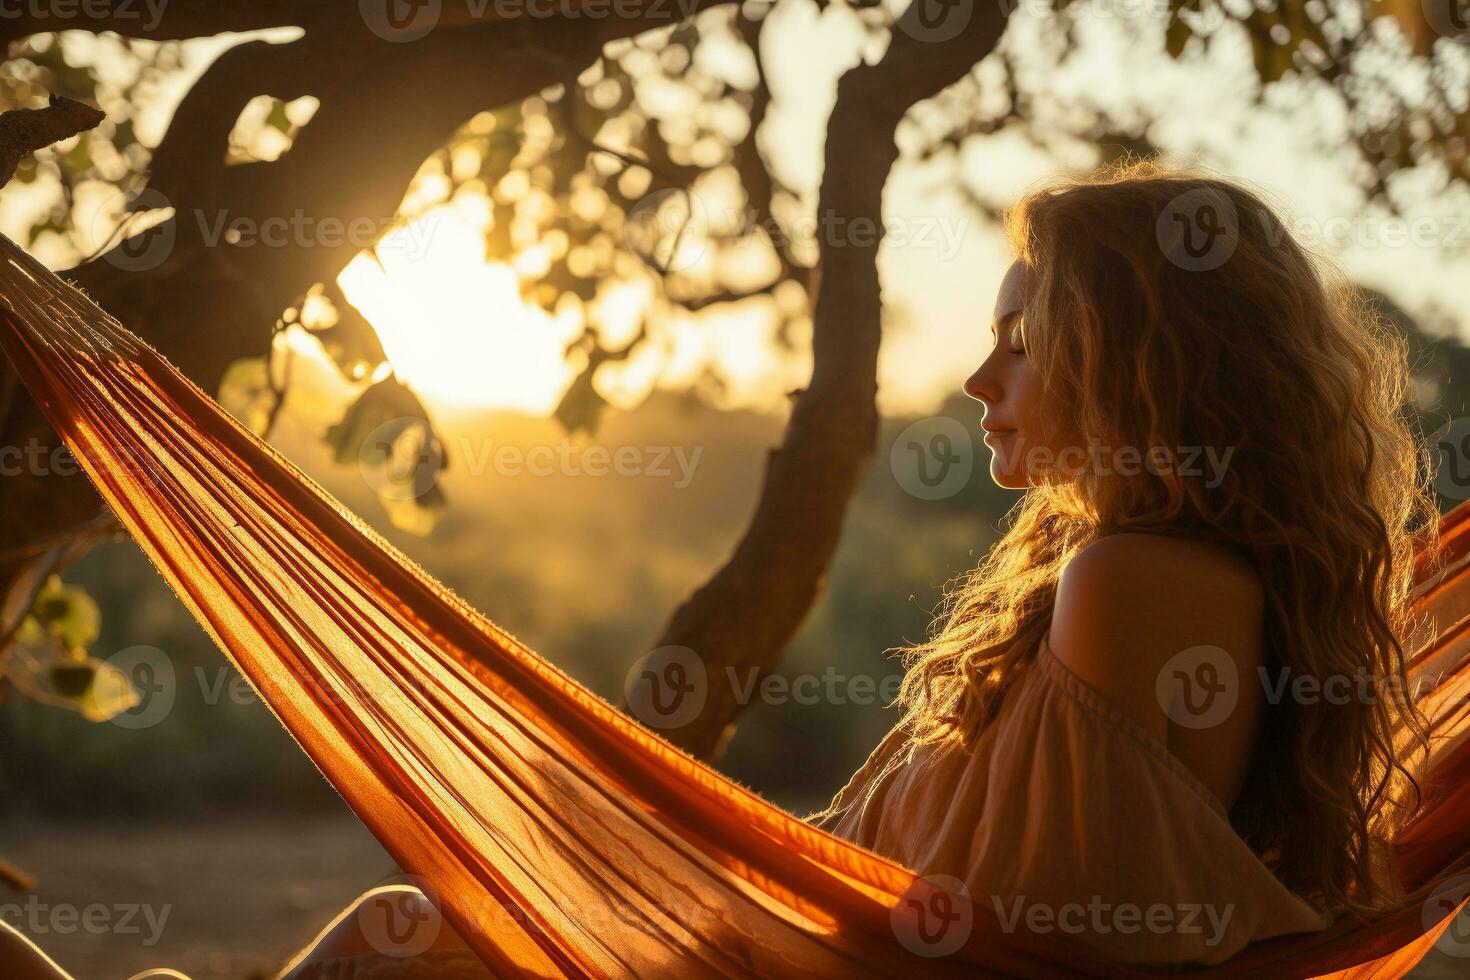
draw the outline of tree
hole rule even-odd
[[[417,457],[431,471],[444,461],[415,395],[377,370],[385,357],[370,328],[335,285],[338,272],[400,214],[405,189],[428,160],[450,184],[473,184],[493,201],[492,255],[535,250],[543,261],[523,271],[526,297],[549,306],[585,303],[603,277],[652,274],[661,284],[632,343],[609,349],[592,318],[568,355],[583,367],[557,414],[569,429],[594,427],[600,403],[592,375],[603,362],[632,356],[678,313],[766,296],[790,326],[811,320],[812,381],[793,395],[790,420],[746,532],[725,564],[675,611],[654,647],[695,649],[708,670],[771,669],[819,596],[849,502],[874,450],[876,370],[882,320],[877,269],[884,183],[899,154],[895,131],[926,102],[917,155],[951,154],[967,140],[1010,129],[1053,151],[1063,144],[1152,154],[1148,120],[1084,101],[1060,101],[1037,73],[1063,65],[1084,45],[1076,25],[1099,5],[1062,0],[1038,18],[1016,6],[918,0],[895,25],[879,6],[855,7],[881,55],[844,73],[826,136],[824,177],[815,203],[784,186],[758,141],[771,93],[759,49],[770,3],[695,0],[604,5],[582,0],[552,16],[534,3],[323,4],[317,0],[267,0],[246,5],[176,0],[154,16],[122,6],[83,20],[37,9],[0,23],[15,69],[4,77],[16,104],[31,104],[47,90],[102,103],[109,121],[16,172],[25,181],[45,168],[59,177],[64,201],[31,235],[77,234],[72,192],[80,181],[102,179],[123,187],[139,220],[68,276],[207,388],[242,379],[260,400],[262,429],[279,403],[286,368],[272,357],[249,374],[230,367],[276,350],[275,336],[288,329],[307,329],[363,392],[332,433],[340,457],[352,459],[385,421],[432,450]],[[1320,138],[1358,155],[1365,197],[1399,206],[1399,174],[1410,171],[1462,189],[1466,182],[1465,33],[1450,0],[1390,4],[1295,2],[1247,11],[1191,0],[1152,16],[1113,14],[1139,47],[1192,63],[1246,45],[1257,85],[1249,97],[1331,98],[1344,122]],[[14,633],[56,570],[109,529],[83,479],[39,468],[0,483],[0,638]],[[127,111],[178,58],[177,40],[265,28],[299,28],[292,39],[245,41],[226,50],[187,92],[156,148],[139,144]],[[51,452],[56,439],[7,370],[0,391],[0,443]],[[74,67],[56,30],[78,28],[133,56],[138,72],[120,83]],[[738,708],[733,692],[712,684],[704,711],[667,735],[700,755],[715,752]],[[233,142],[243,109],[264,95],[268,120],[290,144],[276,159],[249,159]],[[245,247],[230,235],[274,223],[317,230],[280,247]],[[701,66],[700,52],[714,45],[744,52],[749,71],[721,74]],[[755,247],[768,257],[759,277],[717,261]],[[814,204],[823,232],[813,244],[791,233],[793,220]],[[657,85],[682,89],[672,110],[638,96]],[[323,228],[366,220],[372,234],[328,239]],[[465,173],[455,155],[468,146],[479,162]],[[974,207],[993,216],[999,203],[974,194]]]

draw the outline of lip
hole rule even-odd
[[[987,439],[995,435],[1011,433],[1017,430],[1011,428],[991,428],[982,426],[986,434],[985,437]]]

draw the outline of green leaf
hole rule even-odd
[[[18,644],[30,648],[40,647],[47,643],[45,628],[34,616],[28,614],[23,619],[15,635],[15,640]]]
[[[89,665],[92,669],[92,680],[85,693],[80,697],[78,707],[81,714],[91,722],[105,722],[131,709],[141,703],[141,699],[127,675],[103,661],[90,660]]]
[[[84,662],[71,664],[59,663],[50,667],[50,678],[51,686],[58,695],[74,699],[80,699],[86,694],[92,683],[95,671],[91,663]]]
[[[567,432],[574,434],[580,431],[594,433],[607,403],[593,385],[593,376],[599,363],[595,360],[578,376],[569,388],[555,410],[555,417]]]
[[[415,394],[395,378],[390,377],[368,387],[346,411],[342,419],[327,430],[326,439],[333,452],[334,460],[340,464],[354,463],[360,460],[379,461],[386,459],[392,443],[410,425],[429,422],[427,411]]]
[[[418,397],[392,377],[371,386],[347,409],[342,419],[328,430],[326,439],[338,464],[357,464],[367,484],[375,490],[393,525],[415,533],[428,534],[445,502],[438,478],[447,465],[447,454]]]
[[[63,648],[84,650],[95,642],[100,632],[100,611],[94,600],[82,588],[64,585],[58,577],[53,575],[37,596],[30,613],[48,636],[55,638]]]

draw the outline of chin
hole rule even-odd
[[[1025,475],[1001,470],[992,465],[991,472],[992,480],[998,486],[1004,489],[1023,490],[1031,485]]]

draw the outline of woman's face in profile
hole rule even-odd
[[[1048,445],[1042,421],[1041,402],[1042,379],[1026,353],[1022,320],[1027,268],[1019,259],[1010,266],[999,288],[993,313],[992,332],[994,343],[991,352],[964,384],[965,392],[985,405],[982,427],[986,430],[984,441],[992,451],[991,476],[998,486],[1018,490],[1032,485],[1038,460],[1058,458]]]

